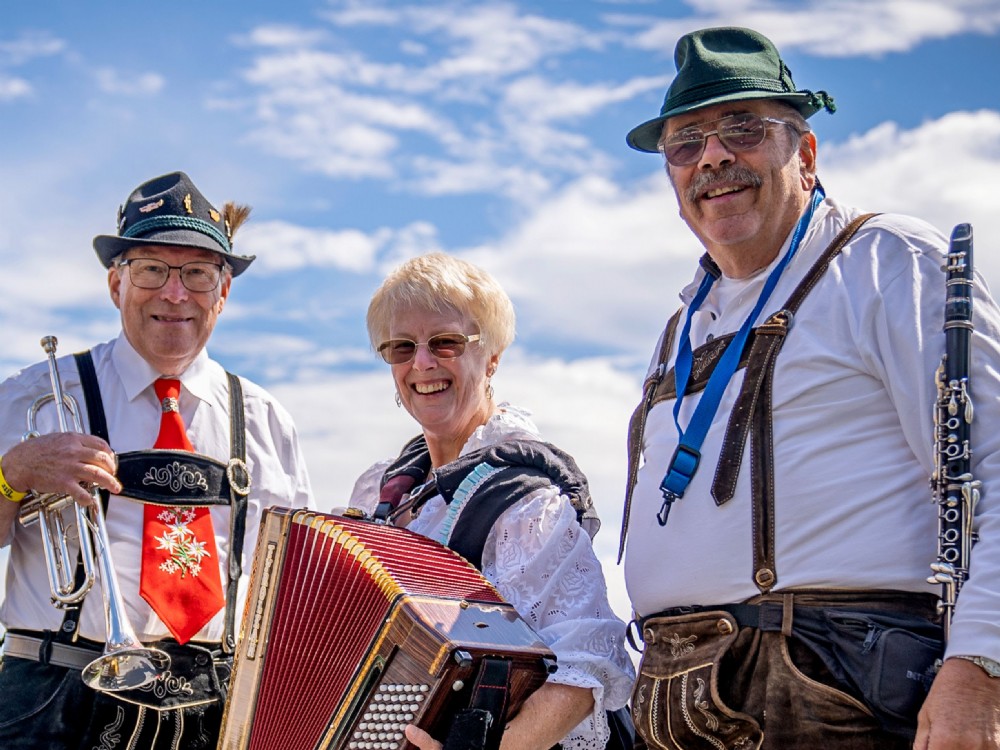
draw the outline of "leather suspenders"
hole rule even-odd
[[[753,542],[753,580],[762,594],[770,591],[778,581],[774,553],[774,467],[772,425],[772,388],[776,359],[799,307],[835,258],[863,224],[877,214],[859,215],[842,230],[814,264],[780,310],[751,332],[740,358],[740,367],[746,367],[742,388],[731,412],[711,490],[714,501],[720,506],[733,497],[747,439],[751,442],[752,530]],[[668,321],[659,352],[658,365],[644,383],[642,400],[630,419],[628,438],[628,473],[618,557],[620,563],[624,550],[633,494],[637,478],[645,424],[649,411],[659,402],[676,398],[673,367],[667,368],[682,307]],[[692,376],[685,395],[702,390],[733,335],[717,338],[693,351]]]
[[[231,445],[229,471],[233,475],[228,482],[231,524],[225,604],[224,632],[221,646],[224,653],[231,654],[235,651],[235,615],[238,586],[242,571],[242,558],[246,520],[249,477],[246,473],[245,419],[242,387],[237,376],[227,371],[230,402],[230,423]],[[110,442],[104,409],[94,365],[89,350],[74,355],[81,379],[91,434]],[[82,603],[67,609],[56,641],[73,642],[77,637]],[[101,490],[101,498],[106,514],[110,495],[106,490]],[[82,561],[78,561],[76,574],[78,586],[83,576]]]

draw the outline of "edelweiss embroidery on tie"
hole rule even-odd
[[[222,609],[224,601],[215,534],[209,509],[203,506],[165,506],[149,503],[143,509],[143,537],[140,594],[180,644],[186,643]],[[180,381],[163,377],[153,384],[161,407],[161,422],[154,449],[194,451],[179,411]],[[207,478],[184,461],[168,457],[165,466],[154,468],[146,473],[142,482],[168,486],[177,494],[185,487],[208,486]]]
[[[162,467],[151,467],[144,476],[141,482],[145,485],[153,485],[167,488],[176,493],[183,489],[198,489],[207,490],[208,486],[207,480],[203,473],[186,464],[175,461]]]
[[[196,514],[193,508],[164,508],[156,517],[169,527],[162,535],[155,537],[158,544],[157,549],[167,551],[168,558],[158,566],[161,570],[169,574],[180,572],[181,576],[191,575],[197,577],[201,571],[201,560],[206,557],[211,557],[211,553],[206,548],[207,541],[200,541],[188,525],[195,520]]]

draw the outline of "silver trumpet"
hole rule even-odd
[[[152,682],[168,668],[170,659],[164,651],[142,646],[127,618],[123,599],[110,554],[107,530],[100,496],[96,487],[91,487],[92,504],[84,508],[70,496],[53,493],[34,495],[25,501],[19,515],[22,525],[29,526],[37,523],[41,532],[52,600],[56,607],[61,608],[80,603],[93,586],[98,575],[101,579],[105,610],[106,638],[104,653],[84,668],[82,678],[89,687],[106,693],[137,688]],[[41,345],[47,354],[52,392],[36,399],[28,409],[27,427],[23,440],[38,436],[37,415],[41,408],[51,402],[57,411],[60,432],[84,432],[76,399],[63,391],[55,357],[57,339],[53,335],[41,338]],[[69,550],[71,524],[67,525],[62,512],[71,506],[74,510],[84,574],[84,581],[78,586],[75,580],[76,562]],[[71,428],[68,415],[74,420]]]

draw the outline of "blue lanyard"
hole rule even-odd
[[[665,527],[673,501],[682,497],[696,472],[701,458],[700,449],[717,412],[723,395],[738,366],[743,349],[753,325],[766,304],[782,273],[797,251],[815,210],[826,196],[818,184],[807,209],[798,221],[788,250],[768,277],[753,309],[727,347],[712,373],[686,430],[681,428],[679,417],[681,406],[690,377],[693,363],[693,353],[690,336],[692,318],[704,301],[716,279],[714,275],[706,273],[688,309],[684,325],[680,335],[680,346],[675,363],[675,388],[677,396],[673,410],[674,421],[678,431],[679,442],[660,486],[664,501],[656,517],[660,525]]]

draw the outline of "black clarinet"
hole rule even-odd
[[[980,494],[981,482],[973,477],[971,466],[971,426],[974,414],[969,384],[973,304],[973,255],[972,228],[970,224],[959,224],[954,228],[943,269],[946,273],[945,334],[945,353],[936,374],[938,398],[934,410],[935,445],[935,463],[931,483],[933,499],[938,509],[938,558],[931,566],[933,574],[927,581],[943,586],[938,609],[942,615],[945,640],[949,638],[951,622],[958,594],[968,575],[971,552],[978,536],[973,529],[973,517]]]

